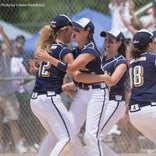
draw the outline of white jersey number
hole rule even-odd
[[[137,87],[141,87],[143,85],[144,81],[144,70],[143,66],[139,65],[137,67],[136,65],[133,69],[131,68],[129,69],[130,79],[131,88],[132,86]]]
[[[50,77],[50,73],[47,69],[51,68],[51,64],[48,62],[42,66],[40,66],[38,74],[39,74],[39,77]]]

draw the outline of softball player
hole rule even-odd
[[[41,62],[39,69],[36,75],[36,80],[32,95],[31,101],[30,102],[31,108],[33,112],[38,118],[47,131],[48,133],[46,137],[41,146],[38,156],[59,156],[65,153],[68,148],[66,147],[72,148],[72,146],[76,141],[74,130],[74,125],[71,124],[71,118],[72,118],[63,103],[61,99],[61,95],[62,89],[61,89],[65,73],[54,66],[48,62]],[[45,26],[41,31],[41,36],[38,42],[38,48],[45,49],[49,51],[49,55],[61,60],[69,62],[73,61],[73,55],[70,49],[65,46],[66,44],[70,42],[70,38],[72,33],[71,26],[68,26],[68,23],[70,20],[67,16],[63,15],[57,15],[53,20],[50,25]],[[79,153],[74,153],[74,155],[83,155],[79,148]],[[33,66],[33,61],[29,63]],[[79,144],[75,145],[79,147]]]
[[[36,57],[43,61],[48,61],[62,70],[72,74],[74,77],[76,86],[79,88],[70,109],[75,119],[77,130],[78,133],[86,118],[86,129],[85,140],[87,147],[87,154],[90,156],[96,155],[97,156],[104,152],[101,152],[101,140],[99,139],[99,135],[102,128],[103,118],[105,112],[105,108],[109,98],[109,92],[107,87],[105,83],[89,83],[91,84],[81,83],[77,82],[79,75],[79,70],[83,73],[90,73],[103,74],[103,71],[101,67],[101,61],[100,54],[97,49],[94,43],[93,36],[94,30],[94,26],[92,22],[87,18],[83,18],[75,22],[71,22],[73,33],[73,41],[78,43],[78,47],[74,51],[75,60],[71,63],[66,63],[58,60],[50,56],[46,53],[39,51],[36,53]],[[84,77],[86,82],[85,75]],[[86,116],[87,113],[87,118]]]
[[[105,81],[110,87],[110,94],[109,101],[107,105],[103,123],[101,123],[102,127],[100,135],[102,140],[108,133],[111,129],[121,118],[125,113],[126,109],[125,102],[125,88],[124,83],[125,83],[128,65],[127,61],[124,57],[126,49],[126,45],[124,39],[125,39],[123,33],[121,32],[117,29],[112,29],[112,30],[105,32],[101,32],[101,36],[106,38],[105,39],[104,46],[106,50],[107,54],[103,59],[103,70],[107,72],[109,75],[103,74],[105,75],[90,75],[90,73],[87,77],[87,82],[94,82]],[[106,155],[113,156],[117,156],[117,154],[110,149],[107,145],[103,143],[102,145],[103,149],[103,154]]]
[[[129,112],[130,120],[135,127],[144,135],[149,139],[155,143],[156,143],[156,61],[155,46],[154,37],[153,33],[145,29],[142,29],[136,33],[133,38],[133,44],[134,48],[132,52],[133,59],[130,62],[129,70],[130,78],[130,83],[132,88],[131,93],[131,95],[129,103]]]
[[[101,133],[102,137],[106,137],[106,136],[111,129],[124,115],[126,110],[125,99],[125,85],[124,87],[127,72],[128,64],[125,58],[124,58],[126,50],[126,47],[124,35],[117,29],[112,29],[111,31],[105,32],[101,32],[101,37],[105,37],[105,41],[104,45],[107,52],[108,53],[106,57],[104,57],[103,62],[103,69],[108,72],[111,76],[109,81],[108,84],[110,87],[110,93],[109,102],[107,106],[102,129]],[[104,155],[114,156],[118,155],[114,152],[109,148],[108,148],[106,144],[103,144],[103,147]]]

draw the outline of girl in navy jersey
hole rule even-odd
[[[87,81],[86,82],[86,83],[93,82],[105,81],[110,88],[109,101],[107,105],[105,114],[103,122],[101,123],[102,127],[101,132],[100,130],[101,139],[103,139],[108,133],[111,129],[124,115],[126,110],[125,99],[125,82],[127,73],[128,65],[127,61],[124,56],[125,56],[126,50],[125,38],[122,32],[117,29],[113,29],[109,31],[102,31],[100,35],[105,38],[104,42],[104,46],[106,50],[107,55],[103,57],[102,66],[103,70],[110,75],[105,74],[101,75],[90,74],[82,76],[82,74],[80,79],[80,73],[79,75],[79,79],[83,80],[85,76]],[[103,153],[104,155],[117,156],[117,154],[109,148],[106,144],[102,143]]]
[[[155,32],[153,33],[145,29],[141,29],[134,35],[133,40],[133,45],[132,56],[133,58],[130,62],[129,72],[130,76],[131,91],[131,95],[129,103],[129,113],[130,119],[133,125],[144,135],[149,139],[155,143],[156,143],[156,63],[155,44],[154,40],[155,34]]]
[[[70,149],[75,147],[74,144],[77,141],[75,137],[74,129],[74,125],[72,125],[70,113],[68,112],[61,99],[62,86],[64,75],[65,77],[65,72],[57,68],[48,62],[43,62],[39,61],[39,67],[38,71],[36,75],[36,80],[35,85],[33,89],[32,97],[30,102],[31,108],[33,112],[38,118],[48,133],[41,146],[38,156],[57,156],[64,155],[68,148]],[[72,32],[71,30],[71,26],[67,25],[70,20],[67,16],[63,15],[57,15],[50,24],[43,27],[40,32],[41,36],[37,43],[38,50],[41,49],[48,51],[49,55],[57,59],[71,63],[73,60],[73,55],[70,49],[66,46],[70,41]],[[74,155],[83,155],[81,147],[77,142],[76,147],[80,147],[78,153],[74,153]],[[30,61],[31,66],[36,68],[36,64],[32,61]]]
[[[83,83],[83,81],[79,82],[79,73],[81,72],[82,74],[87,73],[103,74],[103,71],[101,67],[101,59],[99,51],[97,49],[93,39],[94,27],[93,23],[87,18],[81,18],[80,20],[75,22],[71,22],[73,33],[73,41],[78,43],[78,47],[73,52],[75,59],[72,63],[67,64],[66,62],[59,61],[53,57],[49,56],[47,52],[40,50],[36,53],[36,57],[43,61],[50,62],[58,68],[62,70],[72,74],[74,78],[74,82],[78,89],[78,90],[71,106],[70,111],[73,115],[75,119],[77,129],[77,133],[79,132],[81,127],[84,123],[86,118],[86,123],[85,142],[87,146],[87,152],[88,156],[92,156],[94,155],[98,156],[102,156],[103,152],[102,152],[100,136],[100,132],[102,129],[103,117],[105,112],[105,108],[107,104],[109,95],[108,89],[105,83]],[[87,80],[84,76],[84,81],[88,81]]]

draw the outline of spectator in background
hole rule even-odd
[[[1,110],[0,118],[1,122],[0,120],[0,150],[3,150],[2,148],[3,144],[2,135],[3,137],[2,131],[3,127],[2,124],[2,120],[4,116],[5,115],[6,116],[12,133],[13,139],[15,146],[17,152],[22,153],[26,152],[26,148],[23,145],[22,139],[20,135],[20,130],[17,123],[19,112],[19,104],[14,93],[15,91],[15,89],[11,81],[1,80],[0,83],[0,112]],[[10,62],[10,60],[12,56],[12,47],[11,43],[3,30],[3,28],[0,24],[0,33],[6,46],[6,47],[5,51],[2,47],[2,45],[0,45],[0,77],[3,78],[7,77],[11,77]],[[2,114],[4,113],[4,115]],[[2,152],[4,151],[0,151]]]
[[[144,27],[148,25],[147,24],[153,19],[153,8],[152,7],[150,8],[146,11],[146,14],[140,17],[140,21],[142,22]],[[154,27],[152,25],[147,28],[149,31],[153,31]]]
[[[28,54],[24,51],[23,46],[24,48],[25,38],[23,35],[20,35],[16,37],[13,45],[13,50],[14,56],[15,54],[17,58],[18,56],[21,60],[21,61],[25,67],[27,71],[28,73],[29,71],[29,65],[28,61],[29,63],[29,58]]]
[[[143,24],[140,19],[136,16],[134,12],[135,6],[135,4],[133,0],[131,0],[129,3],[129,8],[131,16],[131,18],[130,22],[126,19],[122,11],[122,7],[120,7],[119,11],[121,19],[125,26],[131,33],[133,35],[139,30],[143,28]],[[132,47],[131,39],[128,39],[126,40],[127,44],[127,48],[126,57],[129,63],[131,56],[130,51]]]
[[[143,28],[143,25],[140,19],[136,16],[134,10],[135,12],[134,8],[135,10],[135,4],[133,0],[131,0],[129,3],[129,7],[131,18],[131,19],[129,22],[124,15],[123,10],[122,12],[123,6],[119,8],[119,12],[121,19],[125,26],[131,33],[133,36],[137,31],[138,30],[139,30]]]
[[[112,29],[119,29],[124,35],[125,36],[127,37],[125,38],[132,38],[132,34],[131,33],[125,26],[122,20],[121,19],[119,11],[121,7],[123,9],[121,10],[124,16],[127,20],[129,23],[131,18],[130,13],[129,7],[130,3],[130,0],[111,0],[111,2],[110,2],[108,7],[109,7],[112,19]]]
[[[129,81],[129,75],[128,75],[125,83],[126,89],[125,96],[126,94],[126,107],[127,105],[126,111],[127,109],[125,116],[120,120],[119,125],[119,129],[120,129],[122,133],[121,132],[121,137],[123,145],[121,149],[124,152],[137,152],[138,148],[138,139],[139,133],[137,129],[131,124],[128,113],[129,97],[130,99],[131,91]],[[122,20],[125,26],[132,34],[133,35],[139,30],[143,28],[143,25],[139,18],[136,16],[134,12],[135,4],[133,0],[131,0],[129,4],[129,8],[131,16],[131,18],[130,22],[127,20],[122,11],[122,7],[120,7],[119,12]],[[131,59],[131,55],[132,43],[130,38],[128,41],[127,39],[127,45],[126,58],[129,63]],[[127,138],[126,140],[124,139]]]
[[[152,10],[151,14],[153,15],[151,19],[151,15],[148,16],[148,20],[146,16],[146,18],[144,17],[140,18],[141,20],[144,24],[144,28],[148,29],[150,31],[155,31],[156,29],[156,0],[153,0],[152,5]]]
[[[24,85],[31,80],[27,80],[23,78],[29,76],[29,74],[26,69],[23,63],[23,59],[21,55],[21,48],[24,43],[24,39],[25,40],[23,36],[18,36],[16,39],[16,44],[18,48],[18,50],[14,51],[14,54],[12,58],[11,59],[11,68],[12,76],[16,78],[20,78],[18,80],[14,80],[13,83],[14,87],[16,91],[15,94],[17,98],[20,105],[20,109],[18,122],[22,133],[22,135],[26,140],[28,144],[32,145],[36,143],[36,142],[39,143],[40,141],[40,139],[39,139],[41,135],[40,131],[37,131],[39,132],[35,134],[39,134],[38,136],[34,135],[32,137],[33,130],[34,132],[34,127],[39,130],[42,129],[40,128],[39,127],[39,123],[36,119],[36,118],[32,112],[30,107],[29,102],[30,95],[28,91],[26,90]]]

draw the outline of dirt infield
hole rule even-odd
[[[118,156],[156,156],[156,153],[143,153],[135,154],[137,153],[132,154],[128,154],[124,153],[126,154],[121,154]],[[11,153],[6,153],[8,154],[0,154],[0,156],[37,156],[37,154],[35,153],[21,154],[13,153],[15,154]]]

